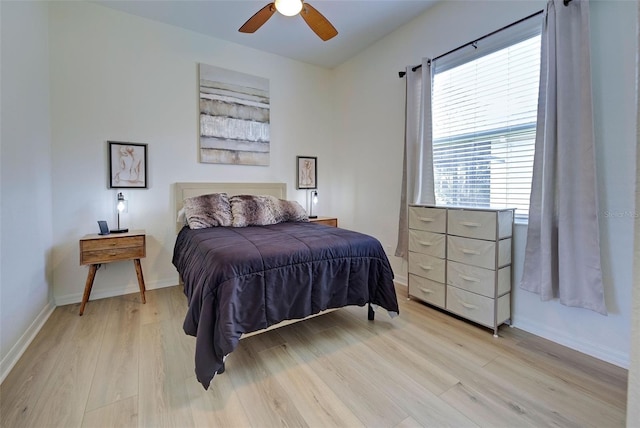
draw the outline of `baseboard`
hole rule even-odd
[[[577,340],[573,337],[567,335],[566,332],[551,328],[549,326],[516,318],[513,326],[519,329],[575,350],[598,359],[628,370],[630,361],[629,354],[599,345],[595,346],[593,343]]]
[[[44,325],[55,309],[57,307],[50,301],[45,306],[25,332],[7,354],[0,362],[0,383],[2,383],[23,354],[27,348]]]
[[[113,288],[102,290],[92,290],[90,300],[95,300],[99,299],[119,296],[128,294],[139,293],[139,287],[136,281],[135,283],[129,284],[124,288]],[[62,306],[70,304],[80,303],[82,300],[83,292],[78,292],[64,295],[56,296],[54,298],[56,306]],[[164,288],[174,286],[178,284],[178,278],[170,279],[158,281],[145,282],[145,286],[146,290],[150,290]]]

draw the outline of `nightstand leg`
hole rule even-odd
[[[144,281],[143,274],[140,262],[140,259],[134,259],[134,263],[136,271],[140,292],[142,303],[144,304],[146,303],[145,292],[145,286]]]
[[[86,282],[82,301],[79,313],[80,317],[83,315],[84,309],[86,304],[89,299],[94,280],[96,272],[100,265],[98,264],[92,264],[90,266]]]

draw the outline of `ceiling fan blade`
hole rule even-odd
[[[300,13],[307,24],[324,42],[332,38],[338,34],[338,32],[335,28],[324,16],[308,3],[304,2],[302,11]]]
[[[240,27],[239,31],[245,33],[253,33],[261,27],[276,11],[274,2],[268,4],[261,9],[257,12],[250,18]]]

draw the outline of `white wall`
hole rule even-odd
[[[395,246],[401,180],[404,108],[404,80],[398,78],[398,72],[408,65],[418,64],[423,56],[434,57],[543,8],[545,1],[457,1],[441,3],[337,68],[333,77],[336,130],[336,146],[346,155],[335,159],[337,180],[333,184],[333,206],[343,225],[353,225],[379,236],[390,255]],[[521,290],[516,286],[521,274],[527,226],[516,226],[513,309],[514,325],[621,366],[629,366],[632,275],[633,224],[635,168],[635,129],[634,80],[636,43],[635,32],[635,3],[620,1],[591,1],[592,60],[600,215],[601,248],[606,291],[605,295],[609,316],[605,317],[587,310],[565,307],[556,302],[541,302],[536,295]],[[406,280],[406,267],[401,260],[393,258],[397,278]]]
[[[627,407],[627,427],[631,428],[640,424],[640,407],[636,404],[640,402],[640,215],[640,190],[640,175],[636,169],[635,208],[634,231],[634,275],[633,280],[634,288],[633,293],[631,339],[631,351],[628,384]],[[640,87],[640,2],[638,2],[636,15],[637,29],[636,39],[638,43],[636,47],[636,88]],[[640,150],[637,149],[640,142],[640,96],[636,90],[636,168],[640,163]]]
[[[78,239],[85,234],[97,232],[97,220],[104,219],[115,225],[114,205],[116,190],[107,188],[107,140],[148,143],[150,189],[122,190],[130,204],[126,227],[146,229],[147,234],[147,256],[142,262],[146,285],[149,289],[177,284],[177,273],[171,262],[175,233],[172,184],[179,181],[286,181],[289,198],[305,203],[305,192],[295,190],[295,155],[318,156],[320,195],[330,184],[331,142],[329,71],[133,16],[84,2],[53,2],[51,6],[50,28],[53,170],[54,276],[55,297],[57,305],[80,301],[88,268],[79,266]],[[270,79],[271,100],[271,165],[266,167],[199,164],[197,151],[198,111],[197,66],[201,62]],[[136,275],[132,263],[116,263],[98,271],[91,297],[96,298],[137,291]],[[318,210],[330,212],[327,201]]]
[[[51,203],[52,198],[48,50],[47,40],[48,28],[47,4],[36,2],[13,2],[1,1],[0,5],[1,25],[1,81],[0,200],[0,373],[2,380],[24,349],[54,308],[51,296],[51,248],[52,236]]]

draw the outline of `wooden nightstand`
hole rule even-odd
[[[334,227],[338,227],[338,219],[334,217],[320,217],[320,216],[316,218],[310,218],[309,220],[310,222],[314,222]]]
[[[86,304],[89,299],[96,272],[101,264],[119,261],[133,260],[136,271],[142,303],[146,303],[145,294],[145,285],[140,260],[146,256],[146,236],[144,230],[135,230],[125,233],[103,235],[93,234],[87,235],[80,239],[79,243],[80,249],[80,265],[90,265],[80,309],[79,316],[83,315],[84,309]]]

